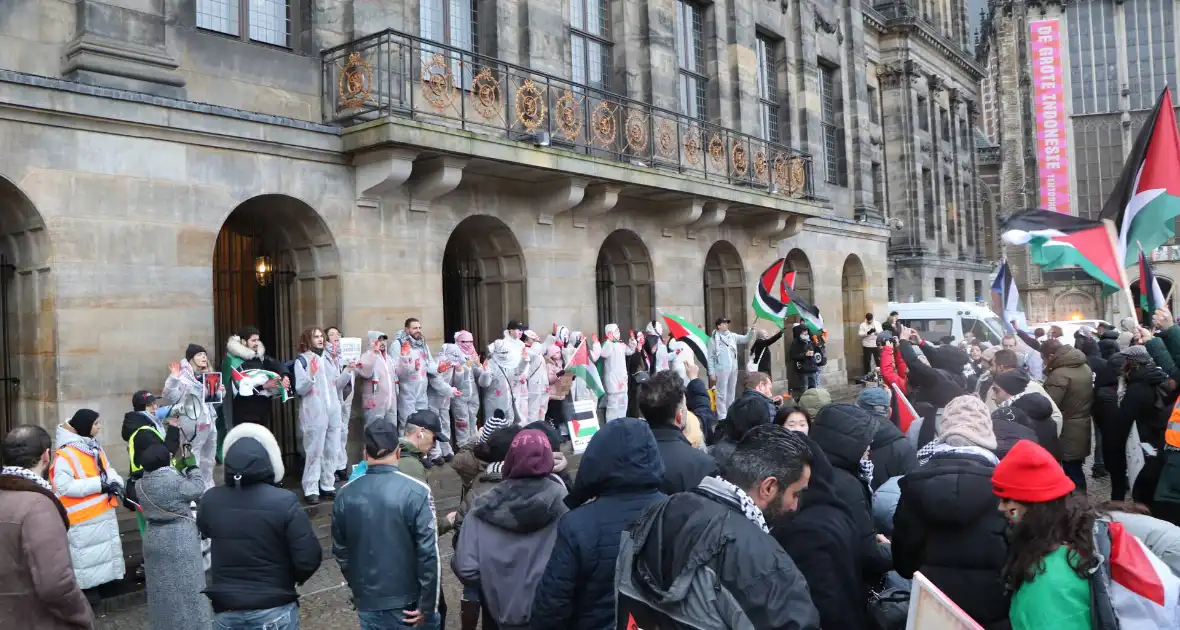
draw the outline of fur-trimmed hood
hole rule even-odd
[[[245,361],[251,360],[256,358],[261,359],[265,357],[265,348],[260,341],[259,345],[259,349],[257,353],[249,348],[238,335],[233,335],[227,340],[226,349],[229,354]]]
[[[281,451],[273,434],[265,426],[249,423],[245,423],[234,427],[226,436],[223,445],[225,472],[225,482],[227,486],[246,486],[261,483],[280,484],[285,474]]]

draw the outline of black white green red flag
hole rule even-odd
[[[1157,310],[1165,306],[1165,297],[1159,285],[1153,270],[1143,251],[1142,247],[1139,247],[1139,306],[1148,318]]]
[[[752,308],[756,317],[776,323],[781,327],[783,318],[787,316],[787,308],[775,291],[776,285],[785,285],[786,280],[782,273],[787,260],[780,258],[772,263],[760,276],[754,294],[752,302]],[[779,293],[783,294],[781,288]]]
[[[589,350],[589,341],[583,338],[567,365],[567,369],[585,384],[595,397],[601,398],[605,393],[597,367],[590,361]]]
[[[698,365],[704,371],[708,371],[708,347],[709,337],[702,329],[684,318],[674,315],[660,313],[671,338],[685,343],[692,349]]]
[[[1026,210],[1015,213],[1001,220],[1001,231],[1004,242],[1013,245],[1029,245],[1031,261],[1046,270],[1077,266],[1111,291],[1123,288],[1121,284],[1120,257],[1115,250],[1105,225],[1101,222],[1045,210]]]
[[[1130,267],[1136,263],[1136,242],[1149,251],[1164,244],[1175,235],[1174,225],[1176,217],[1180,215],[1180,139],[1170,89],[1165,88],[1134,142],[1119,179],[1101,212],[1100,219],[1112,220],[1116,226],[1117,242],[1123,267]]]
[[[787,316],[798,316],[812,334],[818,335],[822,333],[824,328],[823,320],[818,309],[806,302],[795,288],[796,273],[792,271],[784,276],[781,286],[781,296],[786,308]]]

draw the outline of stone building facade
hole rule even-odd
[[[982,120],[988,146],[998,146],[1003,159],[981,170],[984,177],[996,183],[989,189],[994,203],[1005,212],[1038,206],[1040,196],[1036,153],[1029,39],[1030,21],[1049,19],[1060,20],[1065,99],[1072,207],[1077,215],[1095,219],[1117,181],[1134,139],[1165,85],[1176,86],[1178,42],[1175,35],[1180,13],[1180,3],[1173,0],[1046,0],[1042,2],[991,1],[976,54],[988,73],[982,84],[983,104]],[[1029,263],[1026,248],[1006,248],[1030,322],[1101,317],[1112,321],[1123,300],[1104,298],[1098,285],[1073,269],[1044,271]],[[1173,242],[1150,253],[1165,294],[1180,271],[1180,248]],[[1127,269],[1132,284],[1138,278],[1138,269]]]
[[[695,4],[689,1],[373,0],[9,0],[0,22],[0,245],[4,334],[0,339],[0,429],[29,422],[51,427],[86,406],[105,417],[102,439],[118,445],[118,421],[136,389],[158,390],[189,342],[202,343],[219,361],[228,335],[244,324],[257,324],[272,356],[289,360],[303,327],[337,325],[349,336],[396,331],[407,316],[420,317],[433,348],[458,329],[470,329],[486,345],[511,317],[523,319],[544,335],[555,321],[591,333],[612,322],[637,331],[660,309],[706,324],[727,315],[738,329],[750,324],[749,291],[758,274],[780,255],[798,272],[797,289],[821,308],[830,333],[829,385],[860,373],[855,328],[866,312],[885,310],[889,231],[882,220],[886,204],[900,212],[917,194],[913,180],[899,193],[872,168],[889,160],[890,127],[864,121],[899,118],[902,105],[878,85],[889,20],[859,4],[749,0]],[[289,409],[276,430],[287,453],[298,450]],[[775,380],[787,379],[784,346],[775,346]],[[952,102],[949,89],[939,94],[964,118],[967,98]],[[896,155],[912,155],[918,140],[912,139]]]
[[[975,121],[978,108],[978,84],[983,72],[970,51],[974,39],[965,1],[894,0],[878,3],[869,11],[878,52],[873,94],[875,102],[874,139],[880,158],[870,166],[883,183],[878,185],[892,226],[889,248],[890,274],[888,292],[891,300],[906,302],[938,298],[970,302],[986,297],[991,266],[980,237],[984,222],[975,152]]]

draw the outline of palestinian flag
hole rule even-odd
[[[1135,262],[1134,244],[1140,243],[1143,248],[1150,251],[1162,245],[1174,236],[1175,218],[1180,215],[1180,142],[1170,89],[1165,88],[1137,137],[1117,183],[1101,212],[1100,219],[1110,219],[1115,224],[1120,255],[1124,267],[1131,267]]]
[[[1165,306],[1165,297],[1157,281],[1153,270],[1144,253],[1141,246],[1139,252],[1139,305],[1143,311],[1144,317],[1149,321],[1155,311]]]
[[[282,402],[287,402],[290,397],[290,392],[280,384],[275,388],[269,390],[264,388],[265,384],[273,380],[281,380],[282,376],[275,372],[262,369],[250,369],[244,370],[232,369],[232,380],[240,395],[261,394],[274,397],[279,397]],[[248,390],[252,393],[244,393]]]
[[[893,392],[893,403],[897,411],[897,415],[900,430],[904,433],[908,431],[913,422],[920,417],[908,399],[895,382],[891,385]]]
[[[785,283],[785,277],[782,273],[786,263],[785,259],[780,258],[773,263],[761,274],[752,303],[753,311],[758,318],[777,323],[781,326],[782,320],[786,315],[786,306],[774,293],[775,283]]]
[[[1109,596],[1118,617],[1120,627],[1124,630],[1153,630],[1159,628],[1176,627],[1176,619],[1180,617],[1180,578],[1174,575],[1165,563],[1147,548],[1145,544],[1126,530],[1122,523],[1112,522],[1108,526],[1110,538],[1110,554],[1107,560],[1110,570]]]
[[[794,288],[795,278],[795,272],[789,272],[789,280],[785,275],[781,286],[781,292],[786,308],[786,316],[798,316],[811,333],[817,335],[822,333],[824,328],[823,320],[818,309],[806,302]]]
[[[709,338],[702,329],[685,319],[678,316],[660,313],[671,338],[682,341],[692,348],[697,363],[703,372],[707,372],[709,366],[708,359],[708,348]]]
[[[1090,220],[1050,211],[1036,210],[1025,210],[1010,215],[1001,221],[1002,240],[1009,245],[1029,245],[1031,261],[1044,269],[1049,270],[1076,265],[1111,291],[1120,289],[1120,257],[1116,254],[1105,225],[1099,221]]]
[[[601,398],[605,393],[597,367],[589,360],[588,340],[584,338],[577,347],[566,368],[582,381],[596,398]]]

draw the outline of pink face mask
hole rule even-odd
[[[478,355],[478,353],[475,347],[473,337],[468,331],[461,331],[456,334],[456,343],[463,352],[463,353],[469,357],[474,357]]]

